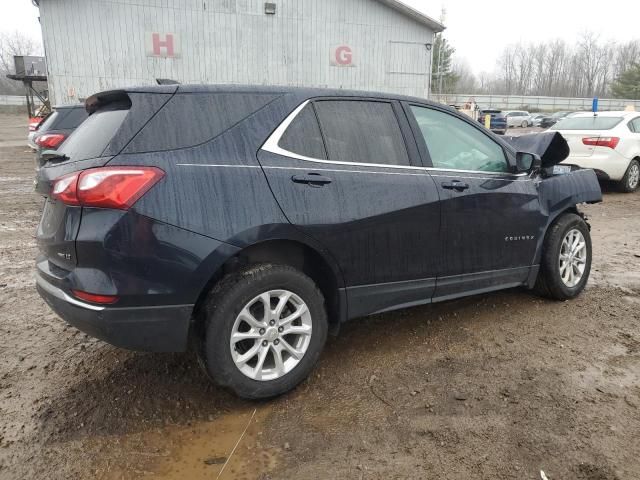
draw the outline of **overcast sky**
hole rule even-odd
[[[401,0],[405,3],[435,19],[439,19],[442,6],[446,8],[445,24],[447,28],[444,35],[456,49],[458,56],[468,61],[476,74],[482,71],[492,71],[495,67],[497,58],[506,44],[521,42],[539,42],[560,37],[570,43],[575,41],[583,31],[589,30],[598,33],[604,41],[626,41],[640,38],[640,0],[517,0],[496,2],[489,0]]]
[[[506,44],[520,42],[535,42],[557,38],[573,43],[584,30],[591,30],[600,34],[603,39],[609,41],[625,41],[640,37],[640,0],[517,0],[496,2],[483,0],[402,0],[407,4],[438,20],[443,4],[446,8],[445,35],[456,49],[458,57],[467,61],[475,73],[493,70],[498,56]],[[36,38],[40,37],[37,8],[33,7],[30,0],[0,0],[3,12],[0,16],[0,32],[18,30]]]
[[[2,13],[0,16],[0,32],[12,32],[17,30],[31,37],[41,39],[41,32],[38,20],[38,8],[34,7],[30,0],[0,0],[0,8]]]

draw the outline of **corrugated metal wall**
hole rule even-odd
[[[240,83],[315,86],[387,91],[424,97],[428,96],[431,53],[425,45],[433,42],[433,33],[429,28],[374,0],[276,0],[276,15],[265,15],[265,2],[253,0],[40,0],[40,10],[51,95],[54,103],[72,103],[97,91],[124,86],[153,83],[155,78],[170,78],[186,83]],[[154,31],[162,41],[174,33],[175,59],[150,56],[150,43]],[[335,58],[338,46],[347,46],[351,51],[339,58],[352,66],[342,66]]]

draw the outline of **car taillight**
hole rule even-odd
[[[104,295],[94,294],[77,290],[72,290],[73,295],[82,300],[83,300],[98,304],[112,304],[118,301],[118,297],[113,295]]]
[[[588,137],[581,139],[584,145],[592,146],[596,146],[607,147],[612,149],[616,148],[619,142],[620,138],[618,137]]]
[[[66,134],[44,134],[39,136],[35,139],[35,143],[39,146],[45,149],[55,149],[62,144],[66,137]]]
[[[126,210],[128,209],[164,176],[164,171],[155,167],[113,167],[95,168],[63,176],[54,181],[51,196],[69,205]]]
[[[38,117],[33,117],[35,118],[30,118],[28,126],[30,132],[31,131],[35,131],[39,128],[38,127],[42,121],[42,118]]]

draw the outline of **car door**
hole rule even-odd
[[[434,291],[439,246],[440,217],[438,191],[432,179],[418,163],[417,147],[400,106],[397,102],[369,99],[327,98],[304,102],[287,118],[267,141],[258,156],[272,191],[289,221],[324,246],[337,261],[345,278],[350,318],[406,304],[429,302]]]
[[[489,134],[460,116],[436,107],[413,104],[406,107],[426,165],[439,190],[441,201],[441,226],[442,254],[434,300],[522,284],[529,276],[540,236],[546,219],[541,213],[536,185],[529,175],[511,173],[505,150],[501,144]]]

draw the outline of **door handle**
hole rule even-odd
[[[317,173],[308,173],[310,174],[296,175],[292,176],[292,181],[296,183],[307,184],[311,186],[318,187],[331,183],[332,179],[328,177],[321,175]]]
[[[443,189],[454,190],[461,192],[470,188],[469,184],[463,182],[459,180],[454,180],[450,182],[444,182],[441,184]]]

